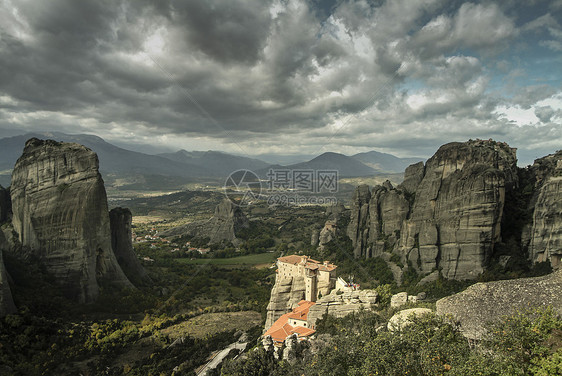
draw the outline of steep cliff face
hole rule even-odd
[[[106,194],[102,178],[98,170],[98,160],[95,153],[82,145],[70,143],[61,143],[50,140],[45,141],[33,138],[26,142],[23,154],[18,160],[13,171],[11,190],[13,217],[13,225],[24,248],[42,260],[48,271],[54,275],[61,284],[66,295],[79,302],[91,302],[99,295],[99,283],[107,283],[121,287],[132,286],[120,268],[111,247],[111,235]]]
[[[308,324],[315,327],[317,321],[321,319],[326,313],[335,317],[344,317],[352,313],[364,310],[370,310],[376,307],[378,295],[375,290],[346,291],[342,293],[335,289],[329,294],[324,296],[317,300],[315,305],[311,306],[309,312],[307,320]]]
[[[501,228],[506,186],[510,189],[517,183],[517,176],[515,152],[509,146],[491,141],[475,141],[462,144],[456,143],[444,145],[426,164],[424,176],[416,190],[416,196],[408,226],[404,233],[398,252],[410,260],[424,273],[430,272],[433,268],[442,268],[442,273],[446,278],[459,279],[473,278],[483,271],[484,264],[491,255],[494,246],[501,238]]]
[[[305,298],[306,285],[304,277],[295,277],[289,276],[285,278],[278,276],[272,290],[269,303],[267,307],[267,315],[265,329],[270,328],[273,323],[283,315],[299,305],[297,303]]]
[[[233,242],[236,238],[236,232],[244,228],[248,228],[249,224],[248,220],[239,207],[233,204],[231,200],[225,199],[215,209],[214,217],[211,219],[209,235],[211,243],[218,243],[222,241],[228,241]]]
[[[9,191],[1,186],[0,187],[0,223],[2,223],[8,220],[10,215],[11,209],[11,204],[10,200]]]
[[[209,238],[209,244],[225,242],[231,242],[235,244],[240,240],[236,238],[236,233],[244,228],[248,228],[249,222],[247,218],[239,207],[234,204],[230,200],[226,199],[216,206],[213,217],[205,221],[198,221],[172,228],[161,233],[162,236],[174,238],[186,235],[196,237],[205,238]]]
[[[347,229],[347,235],[352,241],[354,249],[354,256],[357,258],[366,256],[369,236],[368,230],[370,221],[369,216],[369,203],[371,195],[368,185],[361,185],[356,188],[352,200],[350,222]]]
[[[525,229],[522,240],[523,244],[528,250],[529,256],[533,262],[537,262],[550,261],[552,267],[556,269],[560,268],[562,259],[562,150],[556,153],[537,160],[531,168],[536,178],[535,194],[532,200],[532,223]]]
[[[506,187],[510,189],[517,184],[517,173],[515,151],[504,143],[477,140],[464,143],[453,143],[442,146],[424,167],[418,163],[407,168],[405,182],[395,189],[388,183],[374,188],[368,203],[356,199],[360,193],[362,197],[368,197],[368,187],[359,187],[355,195],[351,218],[360,218],[366,212],[363,222],[357,221],[350,223],[348,233],[356,247],[354,251],[356,256],[378,256],[384,251],[393,251],[424,274],[440,268],[444,276],[451,279],[465,279],[474,277],[483,271],[483,267],[491,253],[495,243],[499,241]],[[363,241],[367,232],[367,241]]]
[[[3,253],[0,248],[0,317],[4,317],[8,314],[14,313],[17,311],[13,301],[11,292],[10,288],[8,284],[7,273],[3,261]],[[0,237],[3,237],[3,233],[0,231]],[[2,243],[1,239],[0,243]]]
[[[131,228],[132,222],[132,214],[128,208],[113,208],[109,213],[111,233],[111,244],[118,263],[124,272],[128,279],[136,283],[150,282],[151,280],[146,271],[142,266],[135,254],[132,242],[132,232]]]

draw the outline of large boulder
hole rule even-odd
[[[424,315],[431,314],[433,311],[427,308],[412,308],[399,311],[390,318],[387,324],[388,331],[399,331],[412,324],[412,320],[417,317]]]
[[[33,138],[26,142],[23,154],[17,161],[12,174],[11,192],[13,216],[13,226],[24,249],[39,259],[60,284],[66,296],[78,302],[90,302],[96,299],[99,293],[99,284],[106,284],[118,287],[132,287],[116,260],[111,245],[111,235],[106,193],[103,181],[99,172],[97,155],[91,150],[79,144],[58,142]]]
[[[437,300],[436,307],[438,314],[448,316],[460,324],[461,331],[467,338],[478,340],[486,333],[486,324],[495,322],[518,311],[523,313],[533,308],[550,307],[562,315],[562,271],[561,270],[546,276],[480,283],[471,286],[463,292]]]
[[[113,209],[109,212],[111,233],[111,240],[112,248],[116,257],[117,261],[127,277],[132,281],[136,283],[151,282],[150,278],[138,259],[135,253],[132,242],[132,215],[130,209],[118,207]]]

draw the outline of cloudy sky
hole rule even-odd
[[[310,154],[333,151],[349,154],[375,149],[403,156],[430,156],[441,143],[479,138],[493,138],[518,148],[520,157],[525,162],[562,148],[562,0],[494,1],[470,2],[443,0],[342,1],[334,0],[107,0],[0,0],[0,137],[32,131],[56,131],[94,134],[121,144],[153,144],[174,149],[201,150],[211,149],[251,155],[263,153]]]

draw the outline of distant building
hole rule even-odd
[[[325,295],[329,294],[331,290],[335,287],[336,277],[336,265],[332,264],[328,261],[320,262],[312,259],[307,256],[291,255],[278,258],[277,262],[278,268],[277,272],[278,278],[284,279],[293,277],[296,278],[304,278],[306,290],[305,293],[305,301],[315,302],[320,294]]]

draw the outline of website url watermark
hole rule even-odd
[[[337,197],[309,196],[304,196],[296,194],[292,195],[290,194],[274,194],[267,197],[267,201],[268,205],[272,206],[277,205],[289,206],[306,205],[337,205]]]

